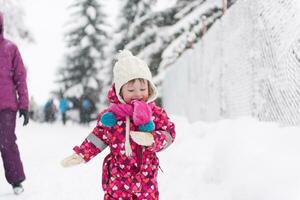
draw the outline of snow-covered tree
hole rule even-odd
[[[33,41],[33,37],[32,35],[26,26],[23,19],[24,19],[24,10],[23,8],[20,0],[0,0],[0,10],[4,15],[5,20],[4,23],[4,29],[6,37],[15,41],[16,40],[24,40],[28,42],[32,42]]]
[[[68,31],[65,36],[68,51],[64,58],[64,62],[58,73],[59,78],[58,81],[62,86],[62,90],[69,95],[74,95],[78,96],[91,93],[99,94],[102,88],[103,79],[102,81],[97,74],[102,73],[106,73],[104,67],[105,51],[106,43],[108,39],[107,28],[104,21],[105,21],[106,16],[102,11],[102,5],[96,0],[74,0],[74,3],[68,8],[72,11],[70,21],[68,24]]]
[[[189,48],[192,48],[194,43],[200,40],[201,38],[212,25],[218,19],[222,16],[224,9],[225,1],[198,0],[191,1],[183,0],[179,0],[177,5],[175,6],[176,14],[174,15],[175,23],[168,27],[168,34],[160,35],[160,38],[163,38],[164,43],[163,47],[163,51],[161,55],[161,61],[159,65],[160,70],[168,66],[178,58],[183,52]]]
[[[127,0],[121,2],[121,11],[119,15],[120,21],[119,27],[117,29],[117,41],[115,47],[116,51],[124,49],[124,48],[128,43],[137,38],[145,31],[145,26],[141,26],[141,24],[136,24],[137,21],[149,12],[151,11],[151,7],[153,4],[154,0]],[[139,52],[137,51],[139,50],[134,51],[133,49],[133,53]]]
[[[224,1],[216,0],[177,0],[175,4],[166,9],[154,12],[150,12],[137,20],[134,21],[135,26],[149,27],[137,38],[131,41],[124,47],[131,50],[139,49],[136,53],[147,61],[158,85],[161,83],[164,69],[168,67],[172,63],[186,50],[193,47],[194,43],[200,40],[207,30],[211,27],[213,23],[223,15],[226,8],[232,5],[235,1],[223,0]]]

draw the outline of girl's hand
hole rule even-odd
[[[69,167],[77,165],[85,162],[83,158],[79,155],[78,154],[74,154],[72,155],[67,157],[61,161],[61,165],[64,167]]]
[[[152,134],[148,132],[131,131],[130,130],[130,135],[134,142],[135,142],[140,145],[145,146],[151,146],[153,143],[154,142],[154,138]]]

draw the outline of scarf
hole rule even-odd
[[[133,123],[137,126],[145,124],[151,120],[152,114],[152,109],[154,105],[154,103],[153,102],[148,104],[146,102],[140,101],[134,101],[130,104],[121,104],[111,103],[109,109],[111,111],[118,117],[122,117],[120,118],[127,117],[132,117]]]
[[[117,117],[126,118],[126,122],[125,147],[125,152],[126,156],[130,157],[132,154],[132,150],[130,144],[129,138],[130,126],[130,116],[132,119],[134,124],[137,126],[145,124],[151,120],[152,114],[152,109],[154,106],[154,102],[146,104],[148,103],[141,101],[136,100],[131,102],[131,104],[121,104],[111,103],[109,108],[108,110],[114,113]]]

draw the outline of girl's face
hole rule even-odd
[[[124,85],[122,86],[121,91],[121,95],[126,103],[131,103],[131,101],[136,100],[147,102],[149,95],[149,90],[148,85],[146,80],[144,81],[143,81],[136,79],[136,80],[128,82]]]

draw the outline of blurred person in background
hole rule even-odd
[[[44,107],[44,110],[45,122],[51,122],[51,123],[55,121],[56,119],[57,108],[54,102],[53,98],[50,98],[46,103]]]
[[[31,96],[29,103],[29,115],[30,119],[35,120],[37,120],[38,110],[39,109],[37,104],[36,101],[35,101],[33,96]]]
[[[69,103],[67,99],[63,96],[63,94],[60,95],[59,104],[59,110],[62,116],[60,117],[62,117],[62,121],[65,126],[67,118],[66,116],[66,113],[69,108]]]
[[[79,111],[80,115],[80,123],[85,124],[89,124],[89,123],[92,119],[91,120],[91,115],[95,110],[95,104],[88,95],[83,95],[80,100],[80,107]]]

